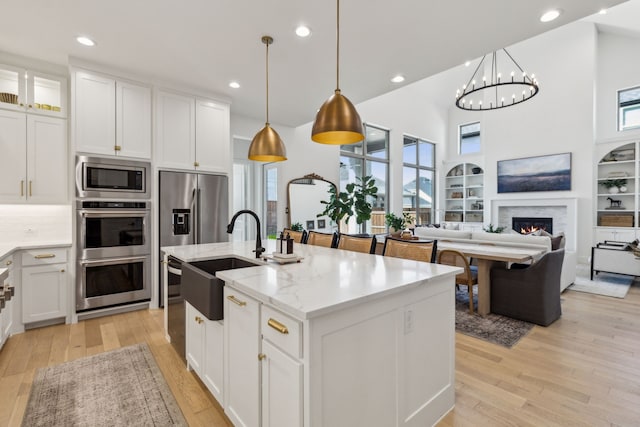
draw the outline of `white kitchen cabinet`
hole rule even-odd
[[[0,171],[0,201],[5,202],[66,203],[68,195],[67,182],[68,170],[67,128],[65,119],[0,110]]]
[[[67,82],[66,78],[43,73],[33,70],[7,65],[0,65],[0,93],[8,94],[9,98],[0,98],[0,108],[5,109],[55,117],[66,117],[67,113],[66,104]]]
[[[203,370],[205,354],[204,352],[205,342],[205,333],[204,316],[190,304],[185,301],[185,354],[187,362],[187,367],[190,371],[192,369],[202,378],[203,376]]]
[[[0,299],[4,294],[4,307],[0,311],[0,349],[12,333],[14,312],[13,308],[16,300],[15,289],[15,284],[13,280],[13,259],[11,255],[0,260],[0,269],[6,268],[8,273],[5,279],[0,284]],[[13,287],[13,295],[6,295],[5,291]]]
[[[225,356],[224,361],[224,408],[226,414],[235,426],[260,426],[260,374],[258,357],[260,352],[260,306],[257,301],[238,291],[225,285],[224,292],[224,346]]]
[[[229,115],[229,104],[163,91],[158,91],[156,98],[156,121],[157,159],[159,166],[178,169],[229,173],[231,165],[231,153]]]
[[[295,427],[303,425],[303,364],[290,356],[267,340],[262,340],[262,364],[261,368],[262,386],[261,406],[262,412],[262,427]]]
[[[67,248],[46,248],[35,250],[26,250],[21,253],[22,320],[25,324],[67,317],[68,279]]]
[[[151,89],[146,86],[86,71],[75,71],[74,76],[74,122],[76,151],[95,154],[113,155],[151,159]]]
[[[188,369],[193,369],[222,406],[223,399],[223,322],[209,320],[189,303],[185,301],[186,339],[185,349]]]

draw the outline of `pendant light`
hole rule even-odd
[[[268,162],[274,162],[287,160],[286,153],[286,149],[284,144],[278,133],[270,126],[269,119],[269,97],[268,60],[268,53],[269,45],[273,43],[273,38],[269,36],[264,36],[260,39],[266,46],[266,121],[265,125],[254,137],[249,148],[248,156],[249,160]]]
[[[339,85],[339,0],[336,0],[337,4],[336,45],[336,88],[334,94],[320,107],[313,125],[311,139],[317,143],[339,145],[358,143],[365,138],[361,119],[354,106],[346,97],[342,95]]]

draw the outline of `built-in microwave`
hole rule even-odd
[[[149,199],[150,195],[149,185],[150,163],[146,162],[108,158],[91,157],[80,155],[76,159],[76,195],[80,198],[103,198],[120,199],[124,198]]]

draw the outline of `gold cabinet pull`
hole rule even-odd
[[[53,254],[40,254],[33,257],[36,259],[40,259],[53,258],[57,255]]]
[[[121,151],[121,146],[117,145],[116,144],[114,148],[115,150],[116,151]]]
[[[12,260],[8,260],[7,262],[6,260],[6,265],[8,266],[12,264]]]
[[[201,317],[197,316],[195,316],[195,321],[199,324],[203,323],[203,319]]]
[[[235,304],[242,307],[245,306],[246,306],[246,302],[239,300],[234,296],[232,295],[230,295],[226,298]]]
[[[266,359],[266,355],[262,353],[259,353],[258,356],[258,360],[261,361],[265,359]]]
[[[65,269],[61,269],[60,272],[63,273],[65,272]]]
[[[29,197],[32,197],[32,182],[30,179],[29,184]]]
[[[24,180],[21,180],[20,183],[20,194],[22,198],[24,195]]]
[[[288,334],[289,332],[287,327],[283,324],[276,320],[272,318],[271,317],[268,321],[268,325],[279,332],[283,334]]]
[[[194,161],[194,167],[199,167],[200,166],[199,163],[200,162]]]

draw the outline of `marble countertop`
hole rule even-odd
[[[72,245],[70,240],[56,240],[52,241],[41,241],[19,242],[0,242],[0,258],[7,256],[16,251],[21,250],[35,249],[39,248],[50,247],[68,247]]]
[[[255,247],[255,241],[165,247],[160,248],[167,254],[186,262],[235,256],[262,264],[260,266],[217,272],[217,276],[235,288],[263,302],[271,305],[299,319],[308,319],[369,300],[379,298],[419,286],[427,285],[433,279],[456,274],[463,270],[455,267],[380,256],[300,244],[294,245],[294,253],[303,258],[299,263],[281,264],[271,261],[258,260],[252,252]],[[267,256],[276,249],[276,241],[271,240],[264,242]]]

